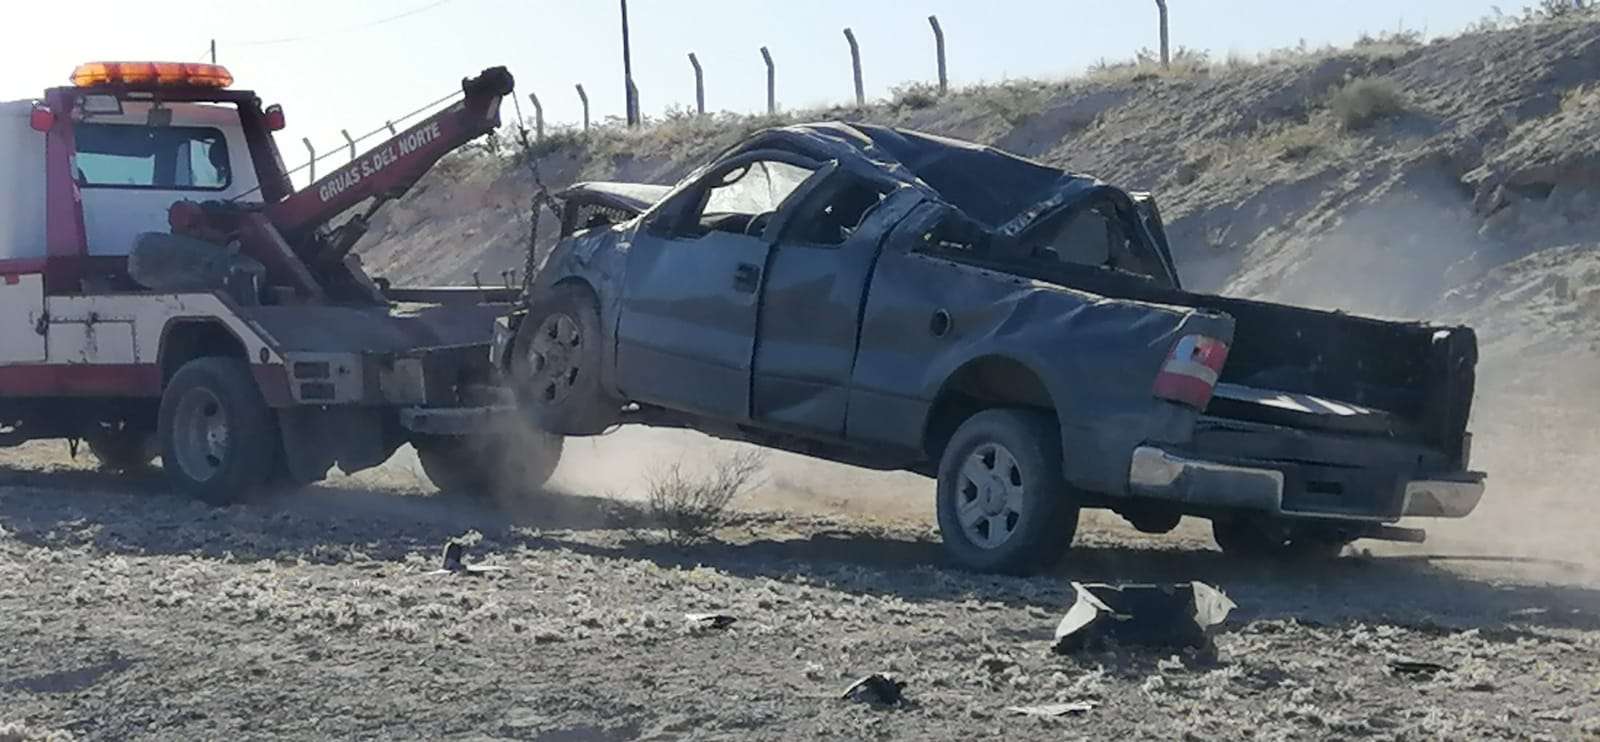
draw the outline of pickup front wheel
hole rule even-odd
[[[1057,563],[1072,541],[1080,513],[1062,473],[1062,451],[1056,419],[1050,414],[1028,410],[996,409],[975,414],[958,428],[941,457],[938,480],[937,515],[945,550],[957,565],[977,571],[1024,575],[1047,569]]]
[[[622,404],[604,391],[600,376],[603,338],[597,306],[591,294],[579,286],[557,285],[535,301],[519,326],[510,361],[510,369],[520,405],[538,428],[564,435],[593,435],[602,432],[617,421]]]

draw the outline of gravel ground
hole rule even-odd
[[[1356,553],[1323,566],[1260,565],[1221,556],[1195,522],[1164,538],[1141,536],[1108,517],[1089,517],[1069,562],[1055,574],[1026,580],[979,576],[937,568],[938,550],[925,518],[906,516],[742,511],[714,543],[681,549],[626,527],[629,502],[564,494],[514,513],[432,495],[401,466],[260,503],[211,510],[166,493],[156,475],[116,479],[34,444],[8,455],[0,483],[0,740],[63,737],[82,739],[909,739],[1030,738],[1267,739],[1579,739],[1600,736],[1600,592],[1584,572],[1502,573],[1481,564],[1468,573],[1406,556]],[[1068,580],[1192,581],[1217,584],[1239,604],[1219,638],[1215,662],[1133,649],[1064,657],[1049,652],[1053,628],[1073,597]],[[852,679],[881,670],[907,682],[905,707],[878,708],[838,698]],[[441,545],[453,538],[470,542],[469,559],[506,568],[480,577],[435,575]],[[1012,714],[1009,705],[1092,701],[1087,713],[1044,719]],[[1450,668],[1427,677],[1394,673],[1387,661],[1401,656],[1437,662]],[[691,626],[685,613],[723,611],[739,620],[724,630]],[[760,493],[747,504],[758,511],[771,504]]]

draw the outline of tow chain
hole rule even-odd
[[[531,304],[531,292],[538,268],[537,243],[542,207],[548,207],[553,214],[560,214],[556,203],[542,179],[538,158],[529,139],[528,130],[520,106],[520,99],[513,93],[512,98],[517,117],[519,138],[525,160],[528,164],[535,186],[530,206],[530,226],[527,241],[526,255],[522,278],[521,297],[524,306]]]

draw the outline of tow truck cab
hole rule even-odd
[[[431,472],[449,469],[454,483],[488,484],[462,473],[487,468],[458,440],[485,421],[446,414],[469,396],[491,388],[487,352],[493,321],[516,295],[514,290],[389,289],[368,277],[350,251],[366,224],[356,205],[377,207],[408,189],[441,156],[497,126],[500,97],[511,92],[511,76],[500,67],[463,81],[461,99],[296,192],[272,136],[284,126],[284,113],[249,91],[232,89],[229,71],[211,64],[91,63],[74,70],[71,85],[47,90],[41,100],[0,102],[0,256],[0,446],[41,438],[83,439],[109,467],[136,467],[159,457],[176,485],[210,501],[230,500],[272,481],[315,482],[334,465],[350,472],[383,463],[403,442],[434,450]]]

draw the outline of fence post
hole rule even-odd
[[[534,109],[535,115],[535,142],[542,141],[544,137],[544,122],[541,103],[535,93],[530,92],[529,97]]]
[[[843,32],[849,44],[852,61],[854,81],[854,89],[857,108],[865,106],[862,68],[859,45],[851,29],[845,28]]]
[[[930,15],[928,19],[935,37],[939,91],[942,95],[948,92],[948,82],[946,60],[945,36],[936,15]]]
[[[705,114],[705,101],[703,77],[703,69],[695,53],[691,52],[687,55],[695,72],[695,81],[697,112],[700,116]]]
[[[760,51],[765,62],[767,73],[767,112],[769,116],[776,114],[775,81],[775,66],[771,55],[767,47],[763,46]]]
[[[1160,32],[1160,45],[1161,63],[1164,70],[1170,67],[1169,22],[1167,0],[1155,0],[1158,7]]]
[[[590,127],[590,113],[589,100],[582,84],[576,84],[575,86],[583,106],[583,127],[586,133]]]
[[[350,158],[352,161],[357,157],[356,143],[346,129],[341,129],[340,132],[343,137],[346,141],[348,145],[350,153]]]
[[[316,182],[316,163],[317,159],[316,152],[309,138],[302,138],[302,143],[308,152],[309,160],[309,167],[308,184]]]

